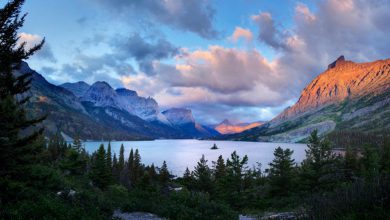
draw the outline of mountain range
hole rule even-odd
[[[151,97],[140,97],[137,92],[124,88],[113,89],[107,82],[99,81],[91,85],[84,82],[66,83],[58,86],[50,83],[40,74],[30,69],[27,63],[23,63],[20,69],[16,72],[32,72],[32,82],[30,91],[31,101],[27,106],[28,114],[41,115],[49,115],[44,122],[48,136],[59,132],[66,137],[73,137],[78,134],[82,139],[97,140],[138,140],[166,138],[210,138],[232,140],[285,142],[296,142],[303,141],[315,129],[322,135],[340,131],[355,131],[367,133],[380,132],[388,132],[390,128],[390,59],[361,63],[357,63],[345,60],[344,56],[340,56],[337,60],[327,66],[329,67],[304,88],[297,102],[268,122],[240,123],[233,123],[227,120],[215,125],[204,126],[196,121],[190,109],[176,108],[161,111],[157,102]]]
[[[263,124],[265,122],[261,122],[243,123],[233,123],[227,119],[226,119],[221,122],[221,123],[211,126],[221,134],[231,134],[240,133],[244,131],[252,128],[257,127]]]
[[[388,133],[390,129],[390,59],[380,60],[372,62],[360,63],[345,60],[344,56],[340,56],[337,60],[330,64],[326,70],[315,78],[310,84],[305,87],[296,103],[292,106],[286,109],[272,120],[258,127],[250,129],[238,134],[228,135],[223,136],[222,139],[241,140],[283,142],[296,142],[304,140],[314,129],[318,130],[319,134],[324,135],[337,131],[350,131],[368,133],[372,132],[381,133]]]
[[[160,112],[158,103],[152,98],[145,98],[138,95],[136,91],[129,90],[124,88],[113,89],[108,83],[99,81],[91,85],[84,82],[66,83],[58,86],[50,83],[40,74],[33,70],[24,62],[21,67],[15,74],[30,72],[32,76],[31,88],[28,94],[32,98],[26,107],[29,115],[47,115],[47,119],[43,123],[45,129],[46,135],[52,135],[60,132],[67,139],[77,136],[85,140],[142,140],[164,138],[201,138],[219,135],[217,131],[212,128],[202,125],[196,122],[190,109],[183,109],[175,108]]]

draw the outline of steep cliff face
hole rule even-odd
[[[191,123],[195,123],[195,120],[190,109],[178,108],[171,108],[173,109],[169,109],[163,112],[162,113],[172,125],[181,125]]]
[[[163,112],[162,113],[169,122],[171,126],[179,130],[188,136],[193,137],[207,137],[220,135],[217,131],[212,128],[202,125],[196,122],[193,115],[191,110],[190,109],[180,108],[173,108],[167,110]]]
[[[373,96],[384,93],[390,89],[390,59],[382,60],[366,63],[357,63],[350,61],[346,61],[342,55],[336,61],[329,65],[327,70],[314,79],[303,91],[297,103],[283,112],[274,119],[279,120],[283,120],[288,119],[309,111],[324,107],[330,104],[334,104],[339,103],[347,99],[351,99],[351,100],[366,96]]]
[[[137,92],[123,88],[120,88],[115,90],[118,96],[117,100],[119,104],[119,107],[132,114],[136,115],[141,118],[148,121],[159,120],[158,116],[159,112],[159,108],[158,104],[154,99],[149,97],[147,98],[142,97],[138,96]]]
[[[324,135],[332,131],[343,131],[347,130],[351,131],[383,133],[390,129],[390,59],[364,63],[357,63],[350,61],[346,61],[342,55],[334,62],[329,65],[327,70],[322,73],[317,77],[303,90],[299,99],[292,107],[288,108],[269,122],[255,128],[248,130],[236,135],[230,135],[227,139],[246,140],[269,141],[281,141],[294,142],[299,141],[307,137],[312,130],[317,129],[320,134]]]

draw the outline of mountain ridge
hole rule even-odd
[[[312,130],[317,129],[321,135],[325,135],[331,132],[336,131],[354,130],[364,132],[376,132],[389,129],[390,120],[390,59],[379,60],[371,62],[359,63],[345,60],[344,56],[340,56],[337,60],[328,65],[328,69],[321,73],[310,83],[304,88],[298,101],[292,106],[286,109],[270,121],[259,127],[253,128],[236,135],[225,136],[226,139],[241,140],[266,141],[275,141],[298,142],[303,140]]]
[[[83,82],[61,84],[57,86],[50,83],[40,74],[30,68],[27,63],[23,62],[20,69],[15,72],[15,74],[31,72],[32,76],[31,90],[27,93],[31,97],[31,101],[27,106],[27,111],[29,115],[41,115],[48,114],[47,119],[42,123],[46,128],[44,134],[48,136],[60,133],[70,137],[79,136],[85,140],[144,140],[164,138],[197,138],[211,135],[210,130],[199,131],[195,134],[187,131],[178,126],[174,126],[168,123],[164,115],[159,112],[158,103],[151,97],[146,98],[138,96],[137,92],[123,88],[113,89],[108,83],[100,81],[90,85]],[[87,91],[85,85],[88,85]]]

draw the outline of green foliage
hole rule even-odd
[[[105,188],[110,184],[111,180],[110,178],[111,172],[110,168],[108,168],[107,163],[107,157],[105,149],[103,144],[101,144],[98,150],[92,159],[92,164],[91,169],[90,176],[95,185],[100,188]]]
[[[337,189],[333,192],[326,195],[318,194],[311,197],[307,201],[310,208],[308,213],[310,219],[368,219],[366,220],[375,219],[388,219],[390,215],[390,184],[389,179],[383,178],[376,178],[372,180],[359,179],[353,183]]]
[[[30,49],[25,49],[26,43],[18,44],[18,30],[23,26],[25,15],[20,16],[21,8],[24,2],[21,0],[14,0],[6,3],[0,10],[0,125],[0,198],[9,201],[18,199],[8,189],[10,185],[23,185],[24,181],[25,173],[31,166],[39,161],[44,145],[39,141],[39,137],[44,129],[36,129],[32,127],[41,121],[45,118],[28,118],[24,110],[24,105],[30,98],[26,95],[21,95],[29,89],[31,73],[26,73],[15,76],[14,71],[20,68],[23,60],[27,59],[42,47],[44,40]],[[30,127],[30,131],[21,136],[22,131],[24,131]]]
[[[339,178],[337,170],[338,161],[336,155],[332,151],[330,144],[327,140],[322,140],[318,137],[317,130],[314,130],[309,137],[308,149],[304,151],[306,151],[306,159],[303,161],[301,169],[301,183],[304,190],[309,191],[316,191],[326,189],[332,189],[337,182]]]
[[[269,179],[271,186],[271,196],[286,196],[292,191],[295,186],[294,183],[295,179],[295,175],[294,168],[295,164],[294,159],[291,158],[293,151],[288,148],[284,150],[280,147],[277,147],[274,152],[274,157],[273,161],[268,165],[270,166],[269,173]]]
[[[160,169],[159,173],[160,179],[159,177],[161,184],[166,185],[170,179],[170,173],[169,173],[166,161],[163,161],[162,167]]]
[[[386,137],[383,143],[380,154],[381,155],[380,162],[380,168],[381,172],[385,174],[386,175],[390,175],[390,137]]]
[[[365,146],[363,150],[363,155],[360,161],[362,174],[368,179],[372,179],[378,176],[380,167],[379,161],[380,159],[377,150],[370,146]]]
[[[205,192],[211,192],[212,190],[211,170],[210,169],[207,164],[207,160],[205,158],[203,154],[202,157],[200,159],[197,163],[197,165],[194,170],[193,175],[195,179],[196,183],[195,186],[197,190]]]

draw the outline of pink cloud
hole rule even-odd
[[[248,43],[252,42],[253,38],[253,34],[252,33],[249,29],[245,29],[237,26],[234,31],[232,35],[229,38],[231,41],[236,42],[240,39],[243,38]]]

